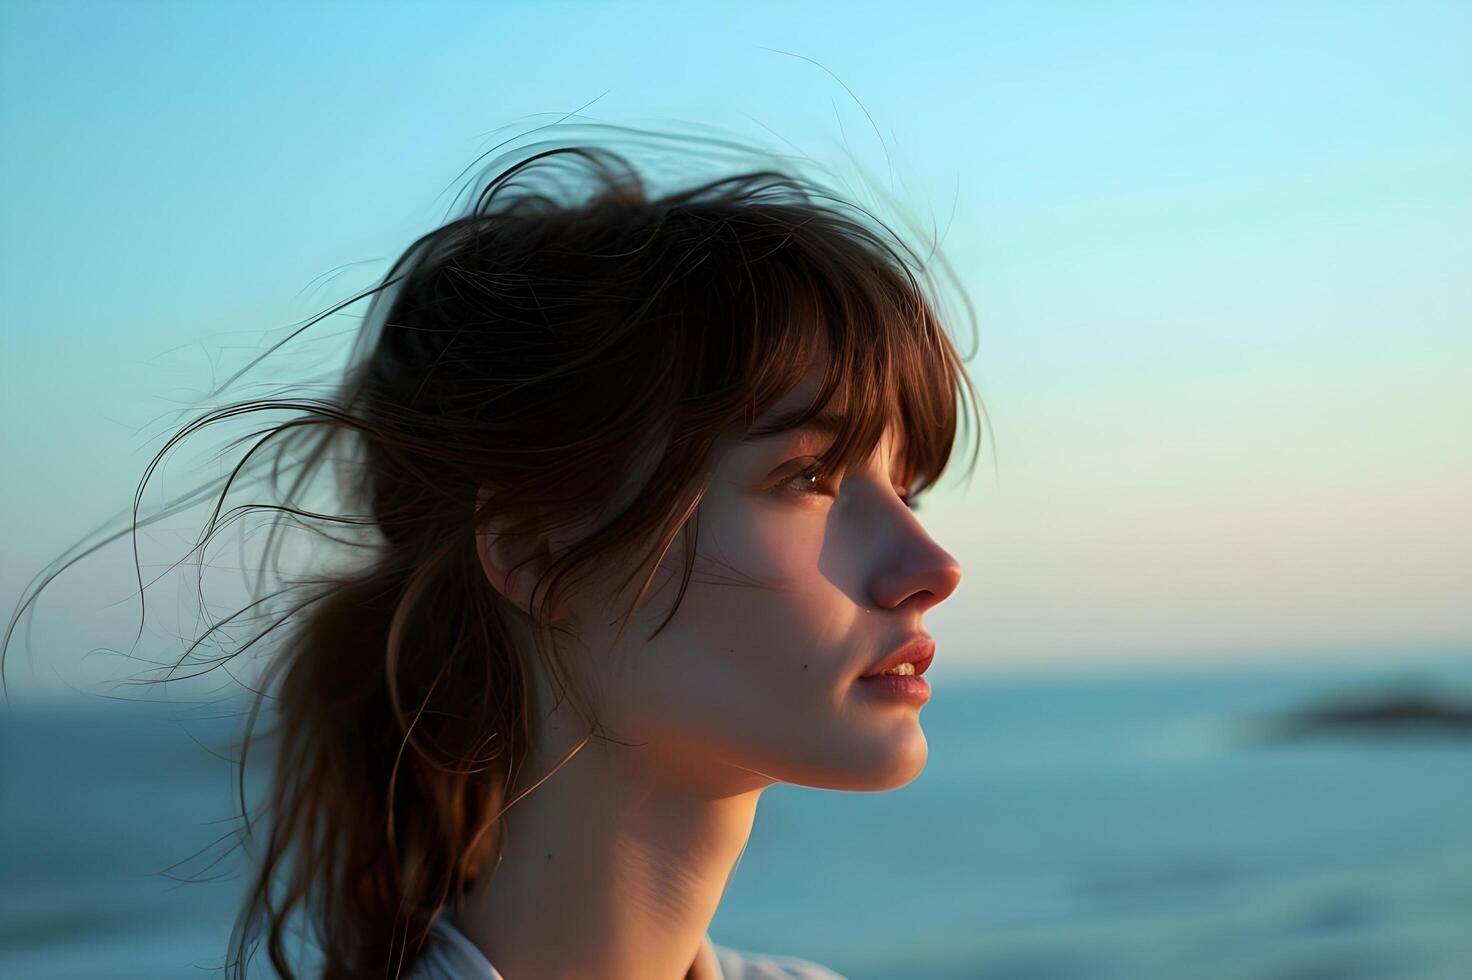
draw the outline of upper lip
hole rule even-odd
[[[903,663],[913,663],[916,675],[923,674],[933,660],[935,644],[933,638],[926,634],[920,634],[906,641],[863,674],[862,678],[880,674]]]

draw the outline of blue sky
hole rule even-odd
[[[952,670],[1305,655],[1394,657],[1400,650],[1472,646],[1472,613],[1461,597],[1472,583],[1472,142],[1472,6],[1461,3],[572,4],[250,4],[0,3],[0,173],[6,187],[1,244],[6,544],[0,587],[7,609],[33,569],[129,501],[138,474],[182,403],[243,349],[339,296],[444,217],[447,187],[504,126],[529,126],[589,104],[588,119],[658,128],[666,120],[699,121],[770,141],[772,132],[835,166],[843,144],[920,216],[948,229],[943,246],[977,308],[980,346],[972,365],[997,437],[971,484],[934,501],[928,521],[966,568],[960,593],[929,618]],[[89,610],[127,597],[127,563],[108,559],[63,581],[36,626],[49,648],[115,641],[119,621]],[[39,672],[83,676],[75,655],[38,652]],[[318,277],[355,262],[344,278],[314,285]]]

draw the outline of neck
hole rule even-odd
[[[455,923],[504,976],[617,977],[681,980],[689,975],[731,873],[749,837],[761,791],[773,781],[744,770],[724,770],[704,756],[594,739],[508,811],[502,862],[472,885]],[[559,746],[558,752],[534,751],[520,770],[519,786],[535,784],[580,737],[569,726],[550,718],[539,739],[541,746]]]

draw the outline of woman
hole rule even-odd
[[[349,375],[337,397],[257,400],[217,411],[193,427],[256,411],[288,411],[245,455],[239,477],[269,465],[279,511],[296,524],[329,521],[363,550],[331,573],[293,583],[307,594],[266,629],[289,626],[262,682],[277,724],[264,855],[231,945],[238,974],[261,938],[278,973],[297,976],[285,940],[297,915],[314,925],[325,977],[717,979],[838,976],[806,960],[739,952],[712,944],[707,929],[747,840],[763,790],[777,782],[866,792],[900,788],[922,772],[928,748],[920,723],[932,646],[922,618],[957,589],[958,563],[923,528],[912,508],[947,465],[963,411],[976,403],[959,356],[916,275],[924,266],[880,225],[800,178],[764,169],[656,196],[626,158],[605,149],[562,147],[527,155],[492,178],[467,213],[414,243],[375,290]],[[331,471],[348,506],[339,515],[306,503],[310,479]]]

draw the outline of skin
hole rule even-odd
[[[902,498],[896,440],[888,432],[865,465],[834,477],[829,487],[799,475],[830,437],[801,429],[746,443],[735,433],[717,450],[712,483],[700,506],[699,561],[677,614],[660,635],[645,639],[668,613],[678,583],[680,542],[667,554],[656,595],[620,640],[610,610],[625,608],[632,596],[592,589],[572,604],[582,643],[568,658],[608,734],[628,744],[595,738],[509,811],[504,858],[493,874],[477,879],[455,923],[506,977],[687,978],[752,827],[761,792],[776,782],[843,790],[883,791],[906,785],[922,771],[929,751],[915,703],[877,697],[856,679],[894,648],[922,631],[922,615],[955,591],[961,574],[957,561],[930,537]],[[544,678],[534,669],[534,709],[544,720],[516,791],[547,774],[590,727],[566,702],[555,709]],[[482,564],[491,583],[523,607],[536,567],[509,580],[505,570],[521,556],[502,552],[492,526],[480,540]],[[803,407],[817,389],[812,377],[774,405],[773,412]],[[540,561],[564,543],[544,541]]]

